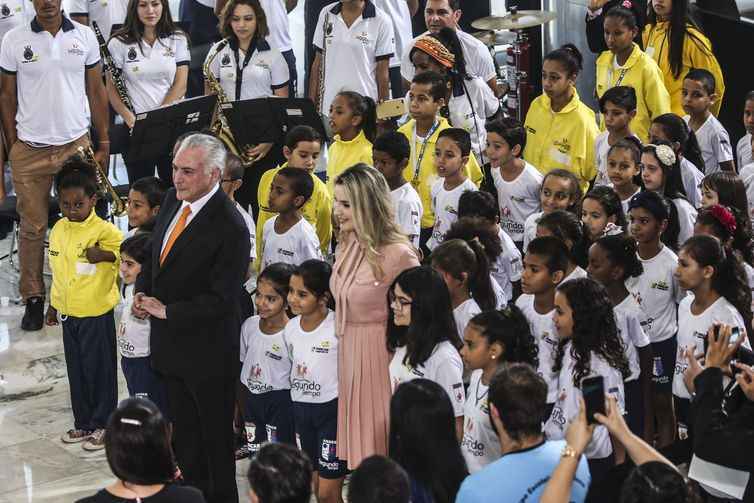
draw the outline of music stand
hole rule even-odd
[[[157,158],[171,152],[177,138],[186,133],[202,131],[210,127],[217,100],[217,95],[209,95],[187,99],[173,105],[156,109],[137,115],[131,137],[128,159],[132,161],[138,161]]]
[[[281,124],[272,104],[275,100],[286,100],[282,98],[257,98],[220,104],[237,146],[239,147],[269,142],[274,143],[280,138]]]
[[[278,98],[270,98],[272,104],[280,121],[283,138],[289,130],[298,125],[305,125],[314,128],[321,136],[324,142],[329,140],[324,122],[322,116],[318,112],[313,102],[310,98],[290,98],[286,99]]]

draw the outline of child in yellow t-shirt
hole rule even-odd
[[[256,235],[257,257],[261,257],[261,240],[264,223],[277,214],[269,208],[269,195],[272,180],[279,170],[287,166],[307,170],[312,177],[314,184],[314,189],[311,197],[301,209],[303,217],[314,227],[318,236],[323,254],[328,254],[332,231],[331,211],[332,207],[332,199],[324,182],[318,177],[313,172],[320,154],[322,140],[317,131],[310,127],[301,125],[291,129],[286,136],[283,154],[287,162],[281,166],[265,172],[260,181],[258,188],[259,214],[256,226]]]
[[[337,94],[330,107],[329,123],[334,136],[334,142],[329,148],[326,172],[327,178],[327,186],[331,199],[333,195],[335,178],[346,169],[358,163],[373,165],[372,150],[372,143],[376,136],[376,107],[374,102],[370,97],[361,95],[353,91],[343,91]]]
[[[417,75],[413,78],[409,92],[409,113],[412,119],[397,130],[408,138],[411,150],[408,164],[404,170],[404,178],[410,182],[419,195],[422,203],[423,213],[421,220],[421,242],[425,243],[431,235],[435,217],[432,208],[431,187],[438,178],[435,162],[435,147],[440,132],[451,127],[447,120],[439,116],[440,109],[445,105],[448,88],[447,82],[443,76],[435,72],[429,71]],[[465,175],[478,187],[483,178],[480,166],[472,152],[464,168]]]

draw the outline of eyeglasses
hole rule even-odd
[[[401,310],[408,306],[412,305],[412,301],[409,301],[395,296],[394,292],[389,292],[388,297],[390,305],[396,307]]]

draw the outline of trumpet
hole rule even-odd
[[[223,105],[230,101],[221,86],[218,80],[212,73],[210,66],[214,60],[229,42],[228,38],[222,40],[211,57],[207,59],[203,66],[203,75],[208,87],[212,93],[217,95],[218,101],[210,129],[215,136],[224,144],[228,151],[238,156],[242,161],[243,167],[250,167],[257,159],[247,155],[248,145],[239,148],[225,116],[223,110]]]
[[[118,194],[108,178],[108,174],[103,169],[96,160],[91,146],[79,146],[78,149],[79,154],[85,162],[93,167],[95,172],[95,179],[97,184],[99,195],[106,200],[110,198],[112,206],[112,215],[117,216],[121,216],[127,212],[126,203],[122,197]]]

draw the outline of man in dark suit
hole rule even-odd
[[[196,133],[184,139],[178,148],[173,164],[174,189],[169,191],[158,215],[154,229],[151,259],[146,262],[136,283],[133,313],[139,316],[151,316],[151,364],[165,379],[176,457],[187,483],[201,489],[209,503],[236,503],[238,499],[235,477],[233,422],[234,396],[238,377],[240,317],[239,308],[239,285],[244,281],[250,250],[249,232],[238,211],[219,187],[226,156],[224,146],[215,137]]]

